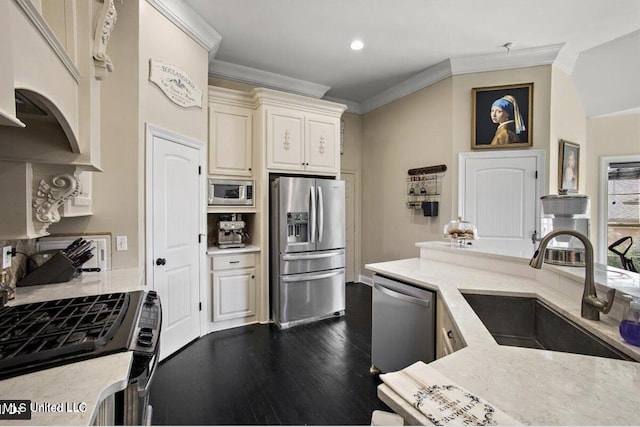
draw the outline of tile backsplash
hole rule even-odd
[[[5,270],[8,273],[7,280],[14,293],[14,294],[9,297],[12,298],[15,294],[15,290],[17,280],[22,278],[26,273],[28,268],[27,264],[29,261],[28,256],[35,254],[36,239],[31,239],[27,240],[0,240],[0,248],[7,246],[11,246],[16,249],[17,255],[12,258],[11,267]]]

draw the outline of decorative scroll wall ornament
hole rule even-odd
[[[69,173],[61,173],[47,176],[43,176],[43,173],[38,173],[34,169],[33,186],[34,184],[33,211],[33,217],[34,229],[40,231],[44,231],[53,223],[60,221],[59,207],[67,200],[78,195],[81,191],[81,187],[79,178],[80,170],[74,167]]]
[[[283,147],[285,150],[289,150],[290,146],[290,134],[288,130],[285,130],[284,135],[283,143]]]
[[[93,50],[94,65],[96,68],[96,79],[101,80],[105,79],[108,75],[108,73],[114,70],[113,64],[106,52],[107,46],[112,32],[117,20],[117,13],[115,7],[114,0],[105,0],[96,25]]]
[[[324,154],[325,150],[325,147],[326,141],[324,137],[325,136],[321,136],[319,140],[319,147],[318,151],[322,154]]]
[[[183,107],[196,107],[201,108],[202,104],[202,91],[196,83],[192,81],[186,73],[175,66],[150,59],[150,71],[149,80],[158,86],[167,97],[176,104]]]

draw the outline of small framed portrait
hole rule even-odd
[[[580,146],[577,144],[563,140],[560,140],[559,149],[559,174],[558,178],[559,188],[560,191],[566,191],[569,193],[578,193],[579,171],[579,164]]]
[[[518,84],[479,88],[472,88],[472,122],[471,149],[498,149],[532,147],[532,139],[533,83]]]

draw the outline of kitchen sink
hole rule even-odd
[[[555,311],[545,304],[535,298],[488,295],[462,294],[499,345],[533,348],[625,360],[634,360]]]

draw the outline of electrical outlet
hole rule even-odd
[[[127,249],[127,236],[116,236],[116,251],[126,251]]]
[[[9,268],[11,267],[12,250],[12,246],[6,246],[2,248],[2,269]]]

